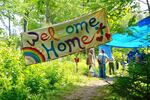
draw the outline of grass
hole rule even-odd
[[[114,93],[111,92],[112,87],[110,85],[106,85],[102,87],[99,87],[97,90],[97,95],[95,97],[94,96],[92,100],[126,100],[126,98],[123,98]]]
[[[64,97],[70,95],[72,92],[73,91],[80,88],[82,86],[86,85],[87,84],[92,80],[94,79],[92,77],[88,77],[83,75],[80,75],[80,78],[83,80],[76,82],[71,83],[73,84],[69,84],[65,86],[62,86],[62,88],[58,90],[53,91],[55,92],[48,93],[48,98],[46,99],[51,100],[64,100]]]

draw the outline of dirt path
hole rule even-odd
[[[109,85],[108,84],[107,82],[109,82],[112,83],[113,79],[114,78],[109,78],[105,79],[108,81],[106,82],[107,81],[101,80],[100,81],[97,77],[97,79],[95,79],[89,82],[89,84],[87,84],[78,88],[79,89],[76,89],[70,94],[66,96],[65,96],[64,100],[90,100],[95,96],[97,95],[97,89],[105,85]]]

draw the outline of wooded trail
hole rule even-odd
[[[105,82],[105,80],[101,80],[97,78],[98,79],[91,80],[88,84],[81,86],[78,87],[80,88],[75,89],[70,93],[65,96],[64,99],[65,100],[94,100],[94,97],[98,95],[100,96],[101,95],[100,92],[97,92],[97,88],[98,90],[101,86],[102,87],[106,85],[109,85],[108,82],[111,83],[113,82],[113,78],[107,78]]]

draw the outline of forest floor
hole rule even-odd
[[[65,94],[64,100],[103,100],[105,98],[106,94],[104,92],[105,87],[109,85],[110,84],[112,84],[113,80],[113,78],[108,78],[105,80],[97,78],[94,78],[87,84],[82,85],[75,89],[70,93],[69,92],[66,96]]]

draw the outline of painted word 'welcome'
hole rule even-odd
[[[66,33],[70,34],[75,33],[80,33],[79,29],[80,30],[83,30],[84,28],[82,27],[85,27],[86,32],[89,33],[88,24],[89,22],[89,24],[92,28],[93,27],[97,26],[99,23],[100,22],[97,22],[95,17],[94,17],[90,18],[90,19],[87,24],[87,22],[85,21],[80,22],[82,23],[77,23],[72,25],[68,25],[66,28]]]

